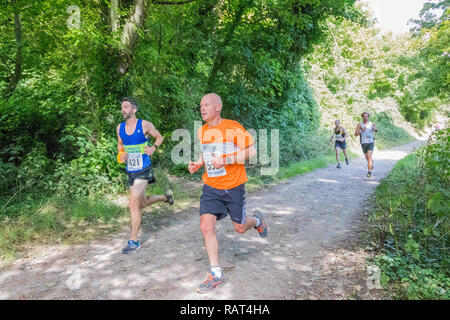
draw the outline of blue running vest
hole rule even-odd
[[[148,140],[145,136],[142,125],[142,119],[138,119],[134,133],[132,135],[128,135],[125,130],[125,122],[120,123],[120,128],[119,135],[123,142],[124,147],[124,151],[128,154],[127,167],[127,172],[137,172],[143,170],[151,165],[151,160],[149,156],[145,152],[145,147],[148,146]]]

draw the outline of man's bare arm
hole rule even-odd
[[[355,133],[355,136],[359,136],[361,127],[361,125],[362,124],[358,123]]]
[[[148,147],[150,146],[145,147],[146,151],[145,153],[151,157],[156,150],[157,146],[158,147],[161,145],[164,139],[163,137],[150,121],[143,120],[143,126],[144,134],[146,135],[148,134],[154,138],[155,138],[155,141],[152,146]]]
[[[216,169],[223,167],[224,165],[235,164],[244,164],[246,160],[256,155],[256,150],[253,144],[251,145],[250,145],[246,148],[235,153],[229,155],[225,155],[225,157],[221,156],[214,156],[212,160],[212,163]]]
[[[118,125],[117,130],[118,143],[117,144],[118,151],[119,153],[123,152],[122,153],[119,158],[121,162],[125,162],[126,161],[128,156],[127,153],[124,152],[124,147],[123,142],[120,136],[120,125]]]
[[[159,132],[154,126],[151,122],[143,120],[144,130],[144,134],[150,134],[154,139],[155,137],[155,141],[153,145],[155,145],[158,147],[161,145],[164,139],[162,135]]]
[[[345,137],[349,137],[348,131],[344,128],[346,127],[343,127],[343,132],[344,130]]]
[[[377,129],[374,123],[372,123],[372,127],[374,132],[378,132],[378,127]]]
[[[203,154],[201,154],[198,160],[194,162],[190,161],[188,165],[188,171],[192,174],[202,167],[204,164]]]

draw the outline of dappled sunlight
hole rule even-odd
[[[1,285],[8,280],[8,278],[18,275],[21,272],[17,271],[6,271],[1,274],[0,275],[0,285]]]
[[[270,223],[271,226],[276,225],[284,225],[285,221],[275,220],[277,221],[271,221],[271,225]]]
[[[272,205],[268,205],[270,204],[265,205],[261,211],[274,214],[281,216],[287,215],[291,215],[298,211],[300,207],[294,207],[286,206],[285,204],[281,204],[274,202],[274,204]]]
[[[114,289],[110,291],[110,298],[115,299],[132,299],[136,297],[133,294],[134,290],[132,289]]]
[[[380,160],[399,160],[403,158],[408,155],[408,153],[403,151],[396,150],[392,150],[390,151],[380,151],[374,159],[375,161]]]
[[[224,283],[220,286],[220,290],[215,290],[208,294],[202,294],[204,295],[199,294],[192,289],[198,286],[203,279],[196,282],[192,282],[192,283],[191,290],[187,291],[182,297],[183,300],[232,300],[235,295],[235,288],[232,283],[231,283],[225,279]]]
[[[298,297],[306,298],[322,282],[333,286],[320,297],[336,298],[334,294],[346,294],[344,282],[355,275],[350,270],[357,270],[359,261],[349,259],[354,252],[329,251],[332,247],[341,248],[341,242],[354,236],[353,229],[355,219],[361,211],[360,205],[366,201],[379,183],[378,179],[384,177],[395,161],[384,160],[379,157],[375,161],[375,173],[371,180],[366,178],[365,160],[360,158],[359,163],[340,171],[333,168],[315,171],[309,176],[302,176],[290,182],[262,192],[259,196],[247,195],[248,215],[257,209],[262,211],[270,227],[268,238],[261,238],[253,228],[242,235],[236,232],[229,218],[217,222],[216,231],[219,242],[219,259],[225,275],[225,283],[208,295],[199,295],[196,291],[197,286],[205,280],[209,262],[199,225],[198,208],[186,209],[185,217],[169,217],[161,215],[148,217],[140,235],[142,248],[132,255],[123,255],[121,251],[129,235],[129,229],[112,237],[84,245],[68,246],[62,245],[49,247],[13,270],[0,273],[0,298],[5,299],[181,299],[205,300],[212,299],[286,299]],[[256,283],[263,276],[266,285],[255,290]],[[338,269],[339,259],[347,259],[342,270]],[[349,271],[338,275],[342,278],[332,277],[335,272]]]
[[[0,290],[0,300],[5,300],[9,298],[9,294],[5,292]]]
[[[322,282],[330,284],[328,292],[324,293],[326,299],[347,299],[351,296],[358,296],[364,298],[369,297],[369,289],[367,286],[368,279],[366,261],[370,254],[361,249],[353,250],[349,249],[340,249],[326,252],[320,259],[315,259],[314,271],[322,277],[315,281],[316,285],[321,285]]]
[[[271,256],[270,259],[271,260],[275,262],[280,263],[286,262],[286,258],[281,256]]]
[[[56,264],[55,266],[51,266],[45,270],[43,271],[46,273],[61,273],[67,269],[67,268],[61,265],[57,266]]]
[[[111,251],[106,253],[93,256],[93,260],[94,259],[98,261],[110,261],[112,255],[116,254],[116,251]]]
[[[173,252],[168,252],[170,253],[167,253],[163,256],[166,258],[175,258],[177,257],[177,253]]]
[[[335,180],[322,179],[320,178],[316,180],[320,182],[330,183],[334,183],[338,184],[339,182]]]

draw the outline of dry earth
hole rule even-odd
[[[210,294],[200,295],[194,290],[205,278],[209,265],[199,228],[198,203],[172,214],[161,214],[154,218],[144,217],[141,235],[142,249],[131,255],[124,255],[120,253],[128,238],[128,229],[103,239],[80,245],[39,246],[25,257],[2,269],[0,273],[0,299],[234,299],[239,300],[244,299],[382,299],[381,290],[367,290],[366,258],[372,255],[359,241],[367,216],[368,205],[376,187],[398,161],[421,143],[417,141],[407,145],[374,153],[374,169],[372,178],[366,179],[366,161],[361,158],[354,159],[348,166],[338,169],[333,165],[288,180],[278,185],[260,190],[247,195],[247,210],[259,209],[263,212],[271,228],[268,238],[262,240],[253,229],[243,235],[237,234],[233,229],[229,218],[218,222],[219,254],[225,274],[225,283]]]

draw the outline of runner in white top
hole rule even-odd
[[[375,140],[373,132],[379,132],[374,123],[369,121],[370,114],[368,112],[364,112],[360,115],[363,119],[363,122],[359,122],[355,132],[355,136],[360,136],[360,141],[362,148],[364,154],[368,164],[368,170],[367,177],[370,178],[373,167],[373,159],[372,161],[374,146],[374,142]]]

